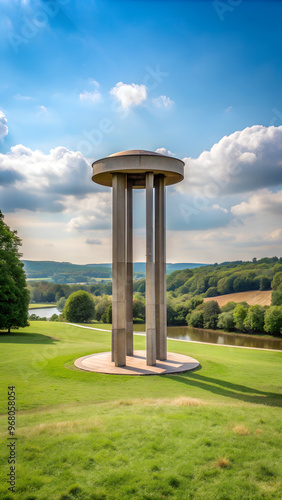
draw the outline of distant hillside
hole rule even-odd
[[[37,279],[48,280],[57,283],[81,283],[94,281],[96,278],[101,279],[110,279],[112,275],[112,266],[110,263],[102,264],[96,264],[78,265],[67,262],[45,261],[37,261],[23,260],[25,272],[28,280]],[[174,271],[189,268],[191,269],[202,266],[205,264],[191,263],[187,263],[173,264],[167,263],[167,274],[168,274]],[[134,263],[134,278],[136,279],[145,277],[146,267],[145,262]]]
[[[265,291],[261,291],[255,290],[257,291],[252,291],[242,292],[213,297],[204,298],[204,302],[213,300],[217,301],[220,307],[224,306],[227,303],[231,301],[237,303],[242,302],[246,302],[250,305],[255,305],[257,304],[263,306],[267,305],[271,305],[271,297],[272,291],[270,290]]]
[[[106,266],[93,264],[91,265],[77,265],[66,262],[44,261],[31,261],[23,260],[25,272],[28,279],[48,279],[55,283],[84,282],[92,278],[111,278],[111,268]]]
[[[282,258],[272,257],[274,258],[263,258],[259,260],[255,259],[245,262],[239,261],[210,265],[194,269],[186,269],[172,272],[167,278],[167,290],[172,291],[174,295],[187,294],[191,296],[200,295],[204,297],[215,297],[222,295],[230,294],[255,290],[270,290],[280,283],[280,276],[282,280]],[[277,278],[273,278],[278,274]]]

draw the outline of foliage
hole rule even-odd
[[[58,321],[59,316],[58,315],[54,313],[51,317],[50,320],[51,321]]]
[[[271,306],[266,310],[265,315],[265,319],[264,328],[266,332],[277,335],[278,334],[282,334],[282,306]]]
[[[261,276],[260,281],[260,285],[259,289],[260,291],[269,290],[271,289],[271,279],[267,276],[263,275],[265,276]]]
[[[189,326],[191,326],[197,328],[203,328],[204,324],[203,310],[197,309],[187,315],[186,320]]]
[[[111,266],[105,267],[95,264],[91,265],[78,265],[67,262],[43,261],[33,261],[23,260],[26,274],[29,279],[40,278],[45,278],[49,277],[54,283],[76,283],[88,281],[94,278],[111,278]]]
[[[3,213],[0,210],[0,330],[7,329],[9,333],[12,328],[24,327],[28,325],[28,315],[29,293],[27,288],[26,279],[22,263],[20,259],[19,247],[21,246],[21,241],[17,235],[17,231],[12,231],[4,221]]]
[[[273,282],[274,286],[278,286],[282,279],[276,275],[282,273],[282,258],[273,257],[244,262],[240,261],[222,263],[219,265],[207,266],[194,269],[175,271],[167,277],[167,290],[172,291],[177,295],[185,293],[191,296],[203,294],[207,297],[244,291],[255,290],[268,290]]]
[[[212,300],[212,301],[205,302],[203,310],[203,314],[204,328],[216,329],[217,325],[218,316],[220,313],[220,308],[217,301]]]
[[[101,296],[97,296],[93,297],[93,298],[95,305],[95,317],[98,322],[107,322],[107,315],[108,309],[111,303],[111,301],[108,295],[103,295]]]
[[[271,295],[271,305],[278,305],[276,306],[282,305],[282,289],[280,288],[278,289],[273,291]]]
[[[271,283],[271,287],[274,291],[275,290],[279,289],[280,285],[282,286],[282,271],[276,273]]]
[[[218,318],[217,327],[220,329],[227,331],[227,332],[232,331],[235,329],[235,325],[233,315],[233,311],[231,310],[229,311],[223,312],[218,315]]]
[[[95,306],[93,298],[88,292],[81,290],[70,295],[66,302],[63,312],[64,317],[66,320],[71,322],[86,323],[90,321],[94,318],[95,312]]]
[[[133,298],[133,314],[134,322],[137,322],[134,320],[141,320],[142,323],[144,323],[145,319],[145,300],[143,296],[139,293],[136,293]]]
[[[245,329],[244,322],[247,315],[247,308],[245,307],[241,304],[237,304],[235,308],[234,307],[233,316],[234,320],[235,328],[240,331],[245,331]]]
[[[225,304],[226,305],[221,306],[221,310],[222,312],[226,312],[233,311],[235,308],[237,304],[237,303],[233,301],[230,301]]]
[[[244,328],[248,331],[258,332],[262,332],[264,327],[264,318],[265,310],[262,306],[258,305],[251,305],[248,310],[246,317],[244,321]]]
[[[64,308],[66,302],[66,298],[63,296],[61,296],[56,305],[58,310],[62,312]]]
[[[32,321],[47,321],[47,318],[45,317],[41,317],[37,315],[34,313],[33,313],[29,315],[29,320]]]
[[[45,281],[31,281],[27,284],[30,292],[30,299],[31,303],[52,303],[56,302],[59,309],[62,310],[64,305],[64,301],[60,299],[66,299],[74,292],[80,290],[84,290],[96,296],[101,296],[105,294],[110,295],[112,294],[112,286],[111,282],[105,283],[97,283],[90,285],[78,285],[56,284],[51,282]]]

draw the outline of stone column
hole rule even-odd
[[[166,246],[165,235],[166,231],[165,214],[165,180],[163,175],[156,175],[155,178],[155,267],[156,319],[156,358],[159,360],[167,360],[167,323],[166,300]]]
[[[132,356],[133,354],[133,195],[132,182],[127,177],[127,296],[126,303],[127,311],[126,315],[127,319],[127,329],[126,333],[127,341],[126,340],[127,346],[126,351],[127,355]]]
[[[126,175],[121,173],[114,173],[112,176],[113,198],[113,205],[112,210],[113,216],[112,239],[112,283],[113,287],[112,298],[112,361],[114,361],[116,366],[122,366],[126,365]]]
[[[146,173],[146,355],[147,365],[152,366],[156,364],[156,341],[155,318],[155,286],[154,263],[153,259],[154,255],[153,219],[153,198],[154,178],[154,174],[149,172],[150,173]]]

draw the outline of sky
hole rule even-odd
[[[17,231],[23,242],[23,259],[66,261],[79,264],[111,262],[111,189],[94,184],[91,179],[91,165],[93,161],[119,151],[134,149],[156,151],[185,160],[185,177],[181,183],[167,188],[167,262],[196,262],[209,263],[266,257],[281,256],[282,230],[282,1],[222,0],[207,1],[164,0],[0,0],[0,208],[8,225]],[[134,194],[134,261],[145,261],[145,192],[137,190]]]

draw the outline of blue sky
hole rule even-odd
[[[168,189],[168,227],[167,260],[172,261],[195,261],[210,262],[279,254],[282,240],[280,217],[282,205],[281,143],[282,139],[282,35],[282,1],[219,0],[211,1],[156,1],[0,0],[0,60],[1,68],[0,91],[0,178],[0,207],[11,226],[17,229],[22,239],[25,259],[51,259],[85,263],[111,261],[110,228],[111,200],[109,189],[101,190],[90,181],[91,161],[121,150],[140,149],[169,151],[186,162],[186,181],[177,187]],[[143,193],[135,195],[136,260],[144,260]],[[225,166],[236,165],[241,172],[218,184],[211,195],[210,178],[222,178]]]

